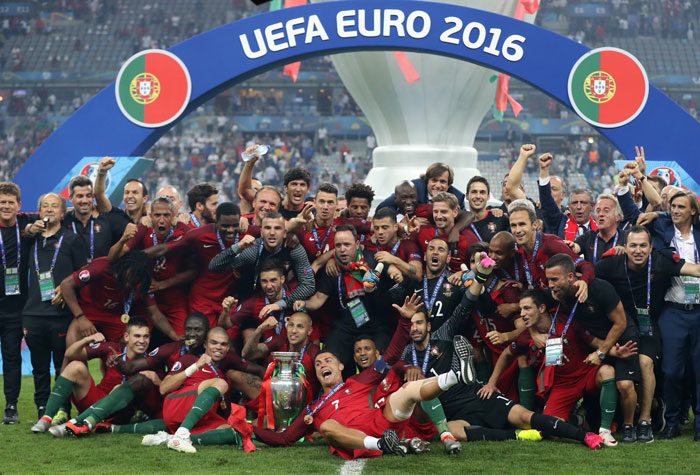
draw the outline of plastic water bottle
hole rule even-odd
[[[247,153],[246,151],[242,152],[241,157],[244,162],[248,162],[256,156],[260,158],[269,152],[269,148],[267,145],[261,144],[254,149],[252,153]]]

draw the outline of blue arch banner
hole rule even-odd
[[[178,119],[164,126],[150,128],[137,125],[122,113],[117,103],[114,83],[107,86],[73,115],[40,146],[18,173],[14,180],[23,188],[24,203],[34,203],[42,191],[53,189],[61,177],[85,156],[143,156],[160,137],[190,112],[226,88],[275,67],[308,57],[361,50],[405,50],[442,55],[478,64],[522,79],[572,109],[567,86],[572,67],[591,49],[550,31],[501,15],[447,4],[418,1],[385,0],[380,3],[367,0],[325,2],[262,14],[228,24],[189,39],[169,49],[186,67],[191,78],[191,92],[188,105]],[[700,162],[695,157],[697,139],[700,135],[700,124],[659,90],[650,86],[645,106],[635,118],[623,126],[612,128],[595,128],[624,153],[633,153],[634,145],[643,145],[650,160],[675,160],[692,176],[700,176]]]

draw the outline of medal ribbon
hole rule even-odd
[[[322,241],[319,241],[319,236],[315,223],[311,231],[314,237],[314,241],[318,252],[322,252],[329,237],[333,227],[332,225],[327,228],[326,232]]]
[[[422,372],[424,376],[427,375],[427,371],[429,360],[431,348],[430,341],[426,348],[421,367]],[[417,367],[418,365],[417,350],[416,350],[415,342],[412,346],[412,355],[413,365]]]
[[[536,235],[535,242],[531,259],[529,261],[524,251],[523,254],[523,258],[524,268],[528,285],[534,287],[531,266],[533,266],[542,242],[542,237],[539,231]]]
[[[345,384],[344,382],[339,383],[324,397],[320,401],[312,411],[311,404],[306,406],[306,411],[309,415],[313,417],[329,399],[337,393]]]
[[[428,283],[427,276],[424,272],[423,279],[423,291],[424,303],[428,312],[428,317],[432,311],[433,306],[437,299],[438,294],[442,285],[444,281],[447,276],[447,272],[443,272],[439,277],[437,282],[433,290],[432,295],[428,299]]]

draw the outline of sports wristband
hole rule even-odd
[[[475,275],[475,279],[478,283],[482,284],[486,282],[489,276],[489,275],[478,272]]]
[[[187,377],[191,377],[193,374],[197,372],[199,368],[198,368],[196,363],[195,363],[186,368],[184,372],[184,373]]]

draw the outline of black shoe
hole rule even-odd
[[[652,409],[652,427],[654,432],[659,433],[663,432],[666,427],[666,405],[664,400],[659,396],[656,400],[656,407]]]
[[[18,412],[16,406],[12,404],[8,404],[5,410],[5,414],[3,420],[3,424],[15,424],[19,422]]]
[[[637,441],[643,443],[649,443],[654,441],[654,437],[653,435],[652,424],[648,421],[640,421],[638,425],[637,432]]]
[[[669,440],[678,437],[680,434],[680,429],[678,425],[667,425],[666,429],[663,431],[660,437],[663,439],[665,439]]]
[[[459,368],[452,368],[456,373],[459,369],[458,376],[461,382],[468,385],[476,382],[476,373],[473,361],[474,359],[474,350],[468,339],[460,335],[454,337],[453,342],[455,351],[459,364]]]
[[[625,424],[622,429],[622,435],[621,442],[626,443],[635,443],[637,440],[637,436],[636,429],[633,425]]]
[[[37,419],[41,419],[43,417],[45,410],[45,406],[38,406],[37,408],[37,412],[38,416]]]
[[[401,445],[399,437],[395,430],[388,429],[383,432],[383,436],[379,439],[378,446],[383,454],[392,454],[396,455],[405,456],[407,452],[407,449]]]
[[[700,429],[696,429],[694,435],[693,440],[697,442],[700,441]]]

